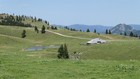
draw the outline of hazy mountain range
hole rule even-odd
[[[112,26],[108,26],[98,25],[91,25],[77,24],[72,24],[74,25],[70,25],[66,27],[72,28],[78,30],[86,31],[88,28],[92,33],[94,30],[95,28],[97,32],[101,33],[105,33],[105,30],[108,29],[112,28]],[[66,26],[60,25],[54,25],[57,26],[64,27]]]
[[[75,25],[71,25],[67,27],[73,28],[79,30],[86,31],[88,28],[92,33],[94,30],[95,28],[97,32],[101,33],[105,32],[106,29],[110,29],[112,27],[110,26],[97,25],[87,25],[77,24],[73,24]]]
[[[91,25],[77,24],[72,24],[74,25],[70,25],[66,27],[77,29],[75,30],[79,30],[86,31],[88,29],[92,32],[93,32],[95,28],[97,32],[100,33],[105,33],[106,29],[111,29],[112,33],[117,34],[124,33],[125,32],[129,33],[130,31],[134,31],[136,33],[140,34],[140,25],[136,24],[128,24],[130,25],[124,24],[119,24],[115,26],[111,26],[97,25]],[[58,26],[65,27],[62,25],[56,25]]]
[[[122,34],[127,33],[127,35],[129,35],[131,31],[132,32],[135,34],[140,35],[140,25],[136,25],[132,24],[132,25],[123,24],[119,24],[115,26],[116,27],[111,28],[112,33],[115,34],[120,34],[121,33]]]
[[[127,34],[131,34],[129,33],[135,30],[134,29],[132,26],[124,24],[119,24],[115,26],[116,27],[111,28],[111,32],[114,34],[121,34],[119,33],[124,34],[126,31]]]

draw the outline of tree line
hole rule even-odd
[[[32,25],[30,24],[26,24],[21,21],[24,21],[26,19],[22,17],[24,16],[15,16],[15,17],[11,15],[6,15],[8,16],[3,17],[5,18],[1,17],[0,25],[6,25],[13,26],[17,26],[28,27],[32,27]]]
[[[38,22],[36,21],[41,22],[43,22],[49,26],[49,22],[40,18],[37,18],[32,16],[18,15],[13,15],[15,14],[11,15],[7,14],[3,13],[4,14],[0,14],[4,16],[0,16],[0,25],[4,25],[15,26],[28,27],[34,27],[34,26],[28,23],[25,23],[23,22],[29,19],[33,21],[31,22]]]
[[[125,33],[127,32],[121,33],[119,34],[121,35],[133,37],[139,37],[140,39],[140,36],[139,35],[132,32],[132,31],[129,33]]]

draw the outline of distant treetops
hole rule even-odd
[[[42,25],[44,23],[50,27],[47,27],[47,29],[57,30],[57,27],[55,26],[49,25],[51,24],[47,21],[40,18],[33,17],[31,16],[20,15],[16,15],[12,14],[14,15],[8,15],[10,14],[2,13],[4,14],[0,14],[0,25],[16,26],[23,27],[34,27],[35,32],[37,33],[41,32],[39,33],[45,34],[46,32],[46,28],[44,24],[41,29],[40,31],[37,26],[31,25],[33,24],[29,22],[31,21],[32,22],[42,22]],[[21,37],[24,38],[28,35],[26,35],[26,30],[23,30],[21,34]]]
[[[15,26],[28,27],[36,27],[34,26],[30,23],[26,23],[25,21],[27,21],[31,20],[33,22],[38,22],[36,21],[41,22],[43,23],[43,22],[49,26],[49,22],[45,20],[43,20],[40,18],[33,17],[31,16],[20,15],[16,15],[12,14],[14,15],[8,15],[10,14],[2,13],[4,14],[0,14],[0,25],[4,25]]]

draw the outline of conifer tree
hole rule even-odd
[[[68,45],[64,44],[64,59],[68,59],[69,57],[67,46]]]
[[[108,34],[108,29],[106,29],[106,34]]]
[[[96,29],[94,29],[94,33],[96,33]]]
[[[43,34],[47,31],[45,31],[45,26],[43,24],[41,31],[42,35]]]
[[[62,60],[64,51],[63,48],[64,50],[63,46],[62,44],[58,50],[58,54],[57,56],[60,60],[61,58]]]
[[[133,37],[134,36],[133,32],[130,32],[130,36]]]
[[[109,30],[109,34],[112,34],[111,30]]]
[[[39,33],[39,31],[37,27],[36,25],[34,29],[35,29],[35,32]]]
[[[88,28],[86,32],[90,32],[90,30]]]
[[[26,37],[26,30],[23,30],[22,35],[21,33],[23,39],[24,38]]]
[[[124,35],[127,36],[127,33],[125,32],[124,31]]]
[[[60,59],[69,59],[69,56],[67,46],[65,43],[63,46],[62,44],[58,50],[58,55],[56,56]]]

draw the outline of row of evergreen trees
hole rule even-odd
[[[134,37],[139,37],[140,38],[140,36],[137,36],[139,35],[132,33],[134,32],[130,32],[130,34],[127,34],[125,31],[124,34],[122,33],[119,34],[121,35]],[[74,29],[70,28],[66,26],[66,27],[63,28],[71,31],[78,31],[78,30]],[[112,34],[111,30],[106,29],[105,34]],[[94,29],[93,33],[97,33],[96,29]],[[87,32],[91,32],[88,28],[86,31]],[[79,30],[81,32],[83,31],[81,30]],[[99,33],[98,32],[98,34],[99,34]]]
[[[140,36],[138,34],[134,34],[132,31],[129,33],[125,33],[127,32],[121,33],[119,34],[121,35],[133,37],[139,37],[140,39]]]
[[[73,28],[70,28],[67,26],[66,26],[63,28],[71,31],[79,31]]]
[[[32,27],[32,25],[30,24],[24,24],[22,21],[26,20],[25,19],[19,16],[13,17],[15,16],[9,15],[7,16],[3,17],[5,18],[1,17],[0,25],[4,25],[15,26],[19,26],[28,27]]]
[[[76,31],[85,32],[81,30],[82,29],[78,30],[74,29],[75,28],[70,28],[66,26],[63,28],[71,31]],[[112,34],[111,30],[106,29],[106,32],[104,33],[108,34]],[[87,29],[86,32],[91,32],[90,29]],[[94,29],[93,33],[97,33],[96,29]]]
[[[111,30],[106,29],[106,32],[104,33],[108,34],[112,34]],[[90,30],[88,28],[86,32],[90,32]],[[94,33],[97,33],[96,29],[94,29]]]
[[[43,22],[49,26],[49,22],[45,20],[44,22],[41,18],[38,18],[30,16],[31,17],[23,15],[22,16],[18,15],[13,15],[15,14],[11,15],[7,14],[1,14],[4,16],[0,16],[0,25],[4,25],[15,26],[30,27],[34,27],[32,25],[27,23],[26,25],[24,22],[24,21],[29,19],[33,21],[31,22],[38,22],[36,21]]]

